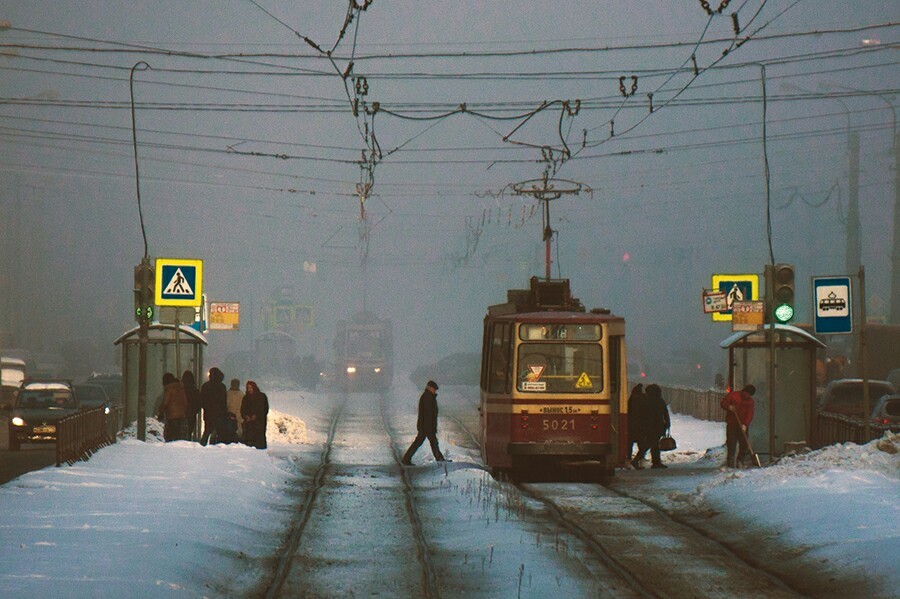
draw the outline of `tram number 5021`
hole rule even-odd
[[[575,429],[575,419],[543,419],[543,431],[570,431]]]

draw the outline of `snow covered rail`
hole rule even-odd
[[[720,389],[701,389],[688,387],[666,386],[661,385],[663,397],[669,405],[671,411],[691,416],[703,420],[718,422],[724,422],[726,413],[722,409],[720,403],[726,391]]]
[[[57,424],[56,451],[56,466],[61,466],[64,461],[70,465],[80,460],[87,460],[98,449],[115,443],[121,417],[121,406],[108,407],[109,413],[106,413],[107,408],[101,407],[76,413],[61,419]]]

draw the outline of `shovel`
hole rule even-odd
[[[746,432],[742,426],[738,426],[743,440],[746,444],[752,458],[753,463],[758,467],[762,467],[758,454],[754,451],[751,445],[747,436]]]

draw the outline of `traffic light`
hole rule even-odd
[[[153,267],[148,263],[144,263],[134,267],[134,308],[135,320],[140,323],[144,322],[148,323],[152,321],[154,314],[155,282],[155,275]],[[145,295],[142,291],[142,277],[146,276],[146,290]],[[147,270],[146,275],[142,275],[144,270]]]
[[[774,316],[777,323],[787,323],[794,317],[795,279],[794,266],[790,264],[779,263],[774,266],[774,283],[773,287],[774,291]]]

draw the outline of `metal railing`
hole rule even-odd
[[[838,443],[850,442],[860,444],[864,444],[870,441],[881,438],[887,432],[900,432],[900,428],[897,424],[889,425],[870,422],[869,427],[869,434],[866,438],[865,429],[865,424],[862,418],[820,411],[816,414],[814,426],[814,440],[813,445],[815,449]]]
[[[849,442],[863,444],[882,437],[886,432],[899,432],[900,428],[896,424],[890,425],[871,423],[868,439],[865,435],[865,426],[862,418],[823,412],[818,412],[813,419],[812,449],[816,449],[833,444]],[[726,392],[724,389],[703,389],[660,385],[663,397],[669,405],[670,411],[708,421],[725,422],[725,411],[721,408],[720,403]],[[632,382],[629,388],[636,384]]]
[[[86,460],[100,448],[115,443],[117,434],[120,429],[123,415],[121,406],[113,406],[107,415],[104,407],[83,411],[61,419],[57,424],[56,453],[56,466],[60,466],[64,461],[70,465],[79,460]]]

